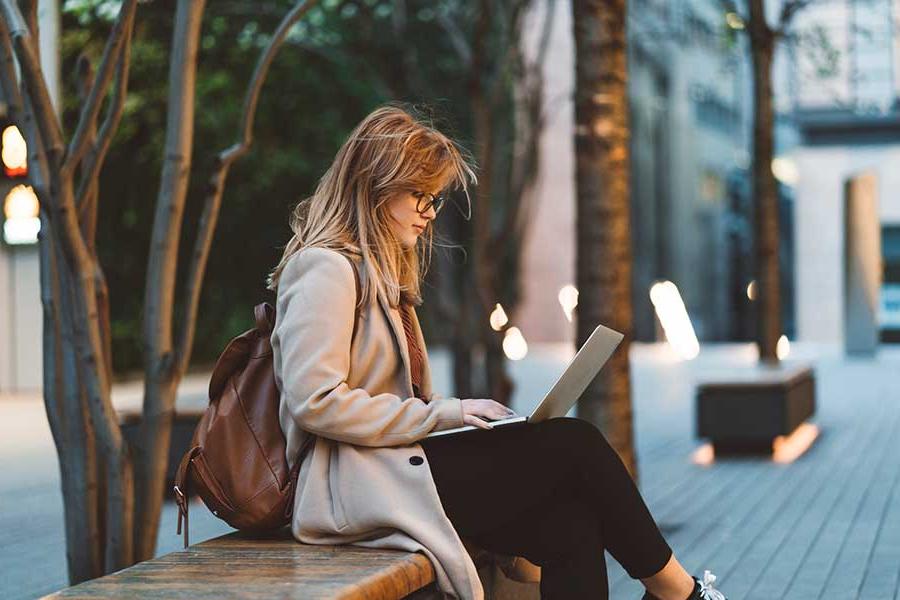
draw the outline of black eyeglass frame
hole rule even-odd
[[[424,215],[433,205],[436,215],[440,212],[443,206],[446,202],[447,197],[447,193],[440,193],[436,196],[428,192],[414,191],[413,196],[417,198],[416,211]]]

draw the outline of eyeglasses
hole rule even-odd
[[[446,198],[446,194],[440,194],[436,196],[430,193],[415,191],[412,195],[417,198],[416,210],[421,214],[423,214],[433,207],[435,211],[435,214],[439,213],[445,202]]]

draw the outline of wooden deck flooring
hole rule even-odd
[[[700,443],[681,430],[665,437],[651,407],[639,407],[637,428],[641,489],[646,501],[681,564],[698,576],[707,568],[718,576],[717,585],[732,600],[789,600],[841,599],[892,600],[898,598],[900,567],[900,378],[893,377],[900,362],[822,361],[818,367],[818,409],[813,421],[821,431],[810,449],[793,462],[785,464],[754,458],[719,459],[707,467],[692,463],[691,454]],[[607,554],[611,599],[640,599],[643,587],[629,578],[619,564]],[[682,412],[692,412],[692,399],[681,397]],[[656,431],[646,436],[646,444],[641,442],[641,431]]]

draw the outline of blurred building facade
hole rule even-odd
[[[634,0],[629,4],[629,86],[631,129],[634,334],[637,341],[661,339],[648,292],[655,281],[670,280],[678,287],[698,337],[702,340],[749,339],[752,331],[748,286],[752,279],[751,206],[747,181],[750,157],[751,89],[749,62],[742,34],[727,28],[720,4],[707,0]],[[546,67],[548,116],[536,193],[538,206],[524,255],[523,302],[518,315],[526,340],[538,342],[571,341],[574,333],[555,297],[559,289],[575,280],[573,127],[574,51],[571,35],[571,9],[568,2],[558,3],[554,34]],[[791,194],[786,186],[782,192],[784,267],[787,325],[792,327]]]
[[[882,342],[900,342],[900,101],[900,39],[896,31],[900,9],[898,0],[832,0],[814,3],[800,15],[799,26],[808,33],[806,47],[792,56],[789,87],[793,105],[793,113],[800,140],[793,153],[798,168],[796,236],[797,240],[797,306],[799,339],[842,347],[847,340],[848,313],[852,312],[854,271],[863,263],[873,264],[880,280],[870,301],[876,305],[877,326]],[[852,212],[848,210],[847,185],[852,178],[869,175],[874,179],[872,229],[881,242],[867,251],[852,248],[853,240],[846,233]]]
[[[853,296],[877,305],[874,312],[882,342],[900,342],[900,37],[896,34],[900,0],[822,0],[808,5],[795,19],[793,43],[779,43],[773,67],[776,157],[772,167],[779,180],[783,332],[788,338],[843,347]],[[748,174],[752,147],[752,85],[749,54],[741,20],[725,13],[715,0],[631,0],[629,22],[629,85],[631,126],[634,329],[636,340],[662,339],[649,300],[650,285],[663,278],[677,285],[700,341],[749,340],[753,338],[752,200]],[[517,316],[526,339],[533,342],[572,341],[574,333],[556,299],[557,290],[575,280],[573,123],[574,55],[569,2],[559,4],[547,74],[548,104],[543,159],[536,188],[538,210],[524,253],[523,301]],[[849,180],[864,174],[875,182],[871,192],[880,250],[850,248],[846,232],[852,217],[846,208]],[[860,262],[879,279],[876,291],[850,289]],[[768,2],[771,22],[779,16],[779,0]]]

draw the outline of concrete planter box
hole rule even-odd
[[[791,434],[803,421],[815,414],[815,384],[814,371],[809,364],[783,364],[777,367],[757,366],[735,369],[698,384],[696,398],[696,433],[698,438],[709,438],[717,453],[771,452],[774,437]]]
[[[190,443],[195,429],[203,413],[203,410],[186,410],[176,412],[173,421],[168,462],[166,472],[167,482],[165,488],[167,496],[171,494],[176,471],[183,455],[190,447]],[[136,444],[143,415],[137,410],[125,410],[118,413],[121,428],[124,438],[131,444]]]

